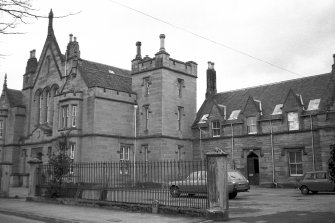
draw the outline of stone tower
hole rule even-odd
[[[138,111],[137,112],[137,146],[140,152],[147,150],[150,152],[150,159],[189,159],[192,155],[192,145],[191,141],[192,135],[190,128],[194,119],[196,111],[196,90],[197,64],[191,61],[183,62],[170,58],[170,54],[165,50],[165,34],[160,34],[160,48],[153,58],[146,56],[142,59],[141,50],[141,42],[136,42],[137,50],[136,57],[132,61],[132,88],[137,94]]]

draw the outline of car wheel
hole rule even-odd
[[[302,186],[300,189],[302,194],[307,195],[309,192],[309,190],[307,186]]]
[[[173,186],[171,187],[170,188],[170,193],[172,197],[179,197],[180,195],[180,191],[178,187],[177,186]]]
[[[229,199],[233,199],[236,198],[237,194],[237,192],[231,192],[233,193],[229,193]]]

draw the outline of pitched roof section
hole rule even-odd
[[[10,104],[10,107],[13,107],[24,106],[23,100],[23,96],[22,92],[18,90],[8,89],[6,90],[8,91],[6,91],[9,104]]]
[[[269,117],[273,112],[276,105],[285,103],[284,102],[291,88],[296,94],[301,94],[306,110],[310,100],[317,99],[321,99],[319,107],[323,111],[326,107],[327,102],[330,98],[335,86],[333,82],[331,73],[330,73],[307,77],[270,84],[225,92],[215,94],[210,98],[206,99],[197,114],[194,124],[198,123],[202,116],[209,113],[214,103],[223,104],[226,106],[228,116],[235,110],[243,110],[249,97],[257,98],[262,104],[263,115]]]
[[[81,74],[84,80],[88,87],[98,87],[110,89],[123,92],[132,93],[132,81],[130,73],[132,73],[128,70],[122,69],[115,67],[98,63],[85,60],[80,60],[79,65],[80,74]]]

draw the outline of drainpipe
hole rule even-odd
[[[201,134],[202,136],[201,132],[201,128],[199,126],[199,145],[200,157],[201,161],[203,159],[202,155],[203,157],[202,152],[202,138]]]
[[[274,152],[273,134],[272,120],[270,118],[270,133],[271,147],[272,163],[272,181],[276,188],[277,188],[277,185],[275,177],[275,167]]]
[[[137,120],[136,119],[136,115],[138,106],[136,103],[134,106],[134,163],[133,161],[134,165],[134,186],[136,183],[136,155],[137,151],[136,140],[137,133],[136,132],[136,124]]]
[[[315,171],[315,157],[314,144],[314,140],[313,127],[313,123],[312,114],[310,114],[310,126],[311,136],[312,156],[312,160],[313,164],[312,162],[313,171]]]
[[[234,156],[234,136],[233,123],[231,123],[231,146],[232,144],[231,149],[232,161],[233,169],[235,169]]]

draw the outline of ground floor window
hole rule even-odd
[[[289,158],[289,168],[290,176],[299,176],[303,175],[302,157],[302,150],[298,150],[294,151],[290,151],[288,152]]]
[[[127,175],[129,174],[130,162],[129,162],[130,146],[128,145],[121,145],[120,150],[120,174],[123,175]]]

